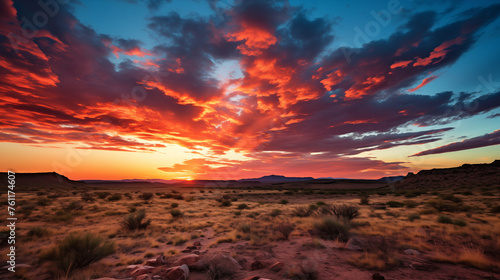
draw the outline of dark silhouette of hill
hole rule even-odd
[[[487,164],[464,164],[460,167],[423,170],[419,171],[417,174],[410,173],[401,180],[395,183],[393,187],[400,189],[433,188],[457,188],[482,186],[500,186],[500,160],[495,160],[494,162]]]
[[[20,192],[24,191],[33,190],[45,190],[46,188],[69,189],[82,189],[88,186],[84,182],[76,181],[71,180],[66,177],[55,172],[44,172],[42,173],[15,173],[15,180],[16,190]],[[1,172],[0,175],[2,185],[7,185],[7,178],[8,174],[5,172]]]
[[[252,181],[250,182],[270,183],[280,183],[291,182],[306,181],[310,181],[315,179],[312,177],[287,177],[280,175],[267,175],[269,176],[264,176],[259,178],[245,179],[238,180],[241,182],[245,182]]]

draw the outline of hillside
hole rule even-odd
[[[42,173],[17,173],[15,178],[16,184],[15,183],[17,192],[36,190],[45,190],[54,188],[63,189],[79,189],[88,187],[84,182],[75,181],[71,180],[66,177],[55,172],[46,172]],[[7,185],[7,172],[1,172],[0,175],[2,185]]]
[[[417,174],[410,173],[400,181],[394,184],[395,188],[400,189],[431,188],[461,188],[465,187],[488,186],[500,186],[500,160],[496,160],[489,164],[465,164],[459,167],[438,169],[424,170],[419,171]]]

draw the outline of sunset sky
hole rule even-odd
[[[137,178],[186,179],[238,179],[270,175],[358,178],[377,178],[426,169],[489,162],[500,158],[500,1],[406,0],[373,1],[163,0],[19,0],[0,0],[0,167],[2,171],[33,172],[55,171],[73,179],[124,179]]]

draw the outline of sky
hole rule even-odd
[[[487,163],[500,158],[500,59],[500,1],[404,0],[373,1],[175,0],[18,0],[0,0],[0,169],[18,172],[57,172],[73,179],[205,179],[220,180],[258,177],[271,174],[339,178],[376,178],[406,174],[424,169],[459,166],[465,163]]]

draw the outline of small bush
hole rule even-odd
[[[337,239],[344,242],[348,240],[350,235],[349,232],[349,226],[340,222],[336,220],[331,217],[324,217],[322,220],[313,224],[314,229],[322,239],[326,239],[333,240]]]
[[[459,203],[463,201],[461,198],[457,197],[452,194],[444,194],[440,195],[441,199],[451,201],[455,203]]]
[[[453,224],[461,227],[465,227],[467,224],[465,220],[461,219],[454,219],[453,222]]]
[[[403,202],[395,201],[389,201],[385,204],[388,205],[390,207],[396,208],[397,207],[403,207],[405,204]]]
[[[149,192],[145,192],[147,193],[143,193],[138,196],[141,200],[142,199],[146,201],[149,200],[153,198],[154,194]]]
[[[241,203],[243,204],[240,204],[238,205],[238,209],[243,210],[244,209],[248,209],[249,208],[247,204]]]
[[[103,199],[104,199],[108,196],[112,194],[108,192],[95,192],[95,194],[98,198]]]
[[[171,203],[171,208],[176,208],[180,205],[178,203]]]
[[[90,193],[81,193],[81,199],[85,202],[93,202],[95,200],[93,195]]]
[[[299,206],[297,207],[295,207],[292,212],[293,212],[294,215],[298,217],[309,217],[312,213],[312,211],[308,208],[310,207]]]
[[[170,209],[170,214],[171,214],[173,218],[177,218],[182,216],[184,214],[178,209],[172,209],[171,211]]]
[[[360,204],[364,205],[368,205],[369,203],[369,198],[368,196],[364,196],[360,198]]]
[[[241,223],[238,228],[239,228],[240,231],[244,233],[250,233],[251,229],[251,225],[246,223]]]
[[[145,222],[146,214],[145,209],[141,209],[136,212],[131,214],[124,218],[121,222],[121,226],[126,229],[131,230],[138,230],[147,228],[151,223],[151,220],[149,219]]]
[[[131,213],[136,212],[137,208],[134,206],[130,206],[126,209],[129,210],[127,211]]]
[[[40,197],[37,200],[37,205],[42,206],[46,206],[50,204],[50,200],[48,198]]]
[[[232,205],[230,204],[232,204],[230,200],[224,199],[223,201],[222,199],[220,206],[223,207],[228,207]]]
[[[417,219],[420,219],[421,218],[419,214],[417,213],[413,213],[409,215],[408,216],[408,220],[411,222]]]
[[[282,212],[280,209],[274,209],[272,210],[270,215],[273,217],[279,216]]]
[[[285,199],[282,199],[282,201],[281,199],[279,203],[285,205],[289,203],[289,201]]]
[[[49,232],[46,228],[37,226],[32,228],[28,231],[27,235],[30,239],[34,237],[40,238],[44,236],[47,236]]]
[[[78,201],[73,201],[67,204],[62,204],[61,207],[63,211],[69,212],[75,210],[81,210],[83,209],[83,205]]]
[[[407,208],[414,208],[418,206],[419,204],[416,202],[412,200],[405,200],[404,202],[404,206]]]
[[[500,213],[500,205],[495,205],[497,206],[492,206],[490,211],[492,212],[490,213]]]
[[[438,223],[451,224],[453,223],[453,221],[450,217],[442,215],[439,215],[437,221]]]
[[[359,216],[359,207],[352,205],[337,205],[333,207],[332,206],[332,211],[335,216],[339,219],[341,218],[347,221],[349,221]]]
[[[87,234],[71,234],[65,238],[56,245],[48,250],[43,252],[40,257],[43,260],[53,261],[58,269],[67,273],[70,273],[76,269],[83,268],[108,256],[114,253],[115,249],[114,243],[110,242],[106,242],[101,238],[88,232]]]
[[[117,201],[122,199],[122,195],[120,193],[116,193],[114,194],[110,196],[109,196],[108,200],[111,201]]]
[[[294,227],[292,224],[288,223],[282,223],[275,227],[275,231],[277,231],[282,234],[285,240],[289,240],[289,236],[294,229]]]

